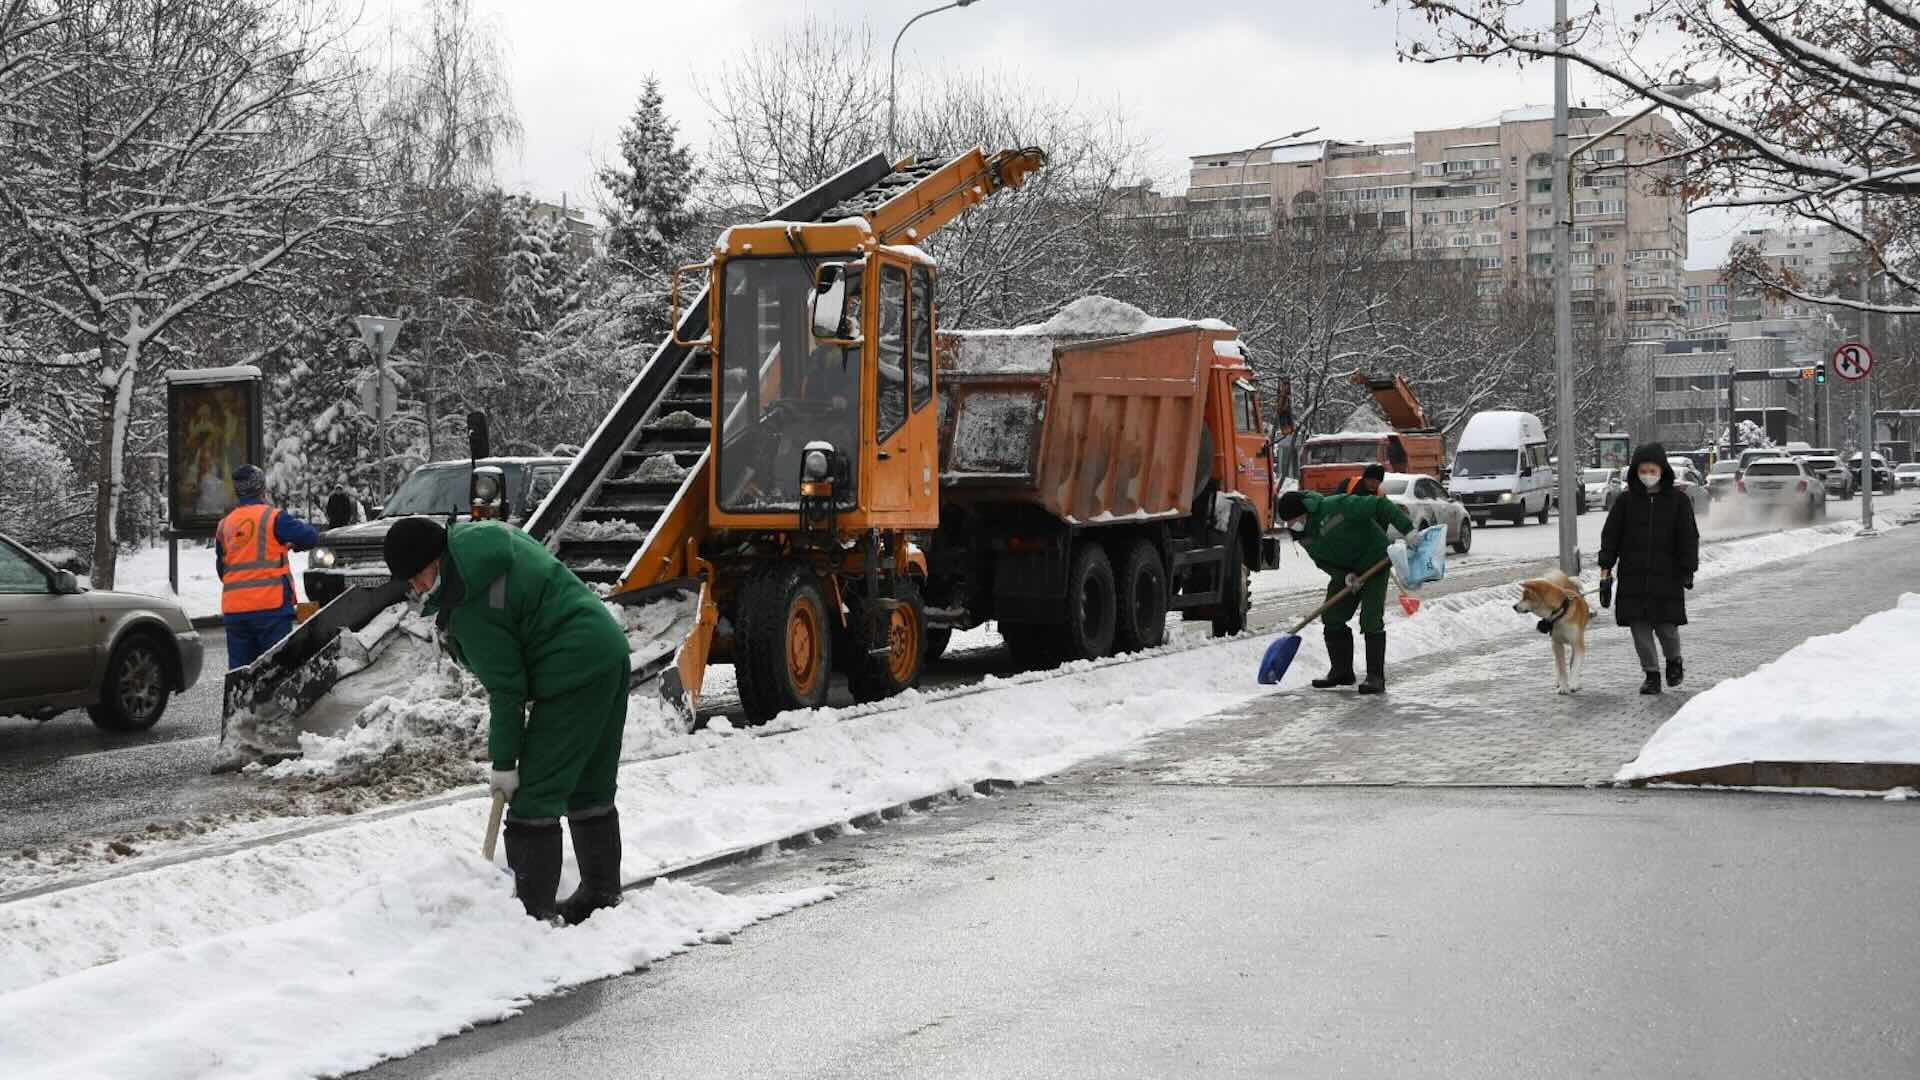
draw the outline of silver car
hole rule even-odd
[[[22,714],[44,720],[69,708],[86,707],[95,725],[111,731],[138,731],[150,728],[161,718],[171,694],[185,691],[198,681],[204,660],[201,638],[177,603],[159,597],[84,589],[72,572],[57,569],[5,536],[0,534],[0,715]]]
[[[1760,515],[1779,512],[1787,513],[1809,523],[1825,517],[1827,508],[1827,490],[1823,478],[1815,474],[1800,460],[1782,457],[1750,461],[1738,482],[1744,505],[1750,513]]]
[[[1473,524],[1469,513],[1464,505],[1450,496],[1438,480],[1428,475],[1388,473],[1382,481],[1379,493],[1401,507],[1413,521],[1417,531],[1435,524],[1443,524],[1446,528],[1447,543],[1455,553],[1465,554],[1471,550]],[[1391,535],[1398,536],[1398,529],[1390,529]]]

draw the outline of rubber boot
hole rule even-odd
[[[1354,685],[1356,679],[1353,665],[1354,651],[1353,634],[1347,626],[1329,626],[1322,628],[1331,668],[1325,677],[1312,679],[1311,684],[1315,689],[1326,689]]]
[[[1359,685],[1358,692],[1363,695],[1382,694],[1385,689],[1384,669],[1386,652],[1386,633],[1382,631],[1364,635],[1367,672],[1365,680]]]
[[[575,925],[586,920],[593,912],[619,905],[621,898],[621,843],[617,810],[609,809],[605,812],[582,818],[569,816],[568,823],[580,875],[580,884],[573,894],[559,905],[559,912],[568,925]]]
[[[558,822],[535,824],[507,821],[503,829],[506,860],[515,880],[515,896],[521,900],[528,916],[550,922],[557,914],[555,903],[562,863],[562,839]]]
[[[1677,657],[1667,659],[1665,669],[1665,679],[1667,687],[1678,687],[1682,684],[1684,677],[1684,670],[1682,660]]]
[[[1661,672],[1657,670],[1646,670],[1645,679],[1639,691],[1641,695],[1656,695],[1661,693]]]

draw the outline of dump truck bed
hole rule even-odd
[[[1155,321],[1172,325],[1117,337],[1011,331],[946,335],[940,343],[942,488],[946,498],[961,504],[1023,502],[1035,505],[1076,526],[1172,518],[1190,513],[1197,477],[1212,465],[1198,460],[1205,421],[1207,374],[1216,342],[1237,336],[1226,324]]]

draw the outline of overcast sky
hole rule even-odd
[[[1183,177],[1186,156],[1252,145],[1318,123],[1322,137],[1362,140],[1475,122],[1517,105],[1552,102],[1550,67],[1400,64],[1394,44],[1417,30],[1396,9],[1361,0],[978,0],[970,7],[932,15],[912,28],[900,47],[901,70],[989,68],[1055,99],[1121,107],[1150,142],[1159,177]],[[707,139],[706,107],[697,91],[723,61],[808,14],[871,24],[884,52],[901,23],[937,0],[474,0],[476,12],[493,21],[507,47],[525,142],[498,170],[502,184],[550,199],[592,203],[592,164],[610,157],[616,134],[648,73],[656,74],[685,138],[700,147]],[[1689,266],[1716,266],[1739,219],[1694,215]],[[1597,106],[1611,104],[1606,89],[1576,80],[1573,99]],[[386,0],[394,14],[405,20],[418,0]]]

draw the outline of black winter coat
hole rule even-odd
[[[1598,561],[1602,569],[1614,569],[1614,610],[1618,624],[1647,623],[1682,625],[1686,623],[1685,588],[1697,572],[1699,545],[1697,523],[1690,498],[1674,490],[1675,476],[1661,444],[1644,445],[1634,455],[1628,473],[1628,487],[1616,500],[1604,524]],[[1650,492],[1634,476],[1642,462],[1657,462],[1662,468],[1661,484]]]

